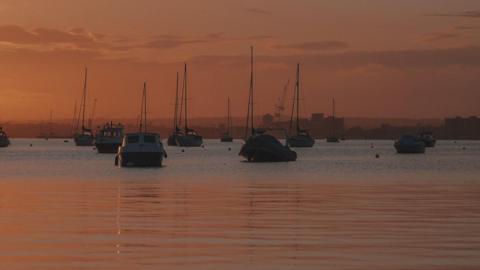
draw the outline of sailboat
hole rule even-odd
[[[85,75],[83,92],[81,105],[80,110],[80,112],[82,116],[82,123],[80,132],[78,132],[78,123],[80,116],[79,117],[77,121],[77,127],[76,132],[74,135],[74,139],[76,146],[93,146],[94,141],[94,137],[92,133],[91,129],[85,127],[85,119],[86,107],[87,85],[87,68],[85,68]]]
[[[117,155],[114,163],[123,167],[131,166],[146,167],[161,167],[162,165],[163,158],[168,156],[164,148],[159,134],[148,132],[147,125],[147,90],[145,82],[142,94],[141,111],[141,115],[139,123],[139,132],[126,134],[123,138],[122,144],[118,149]]]
[[[294,99],[292,108],[292,112],[290,122],[289,136],[287,139],[287,144],[292,147],[312,147],[316,141],[310,136],[309,132],[300,128],[299,114],[300,110],[300,64],[297,64],[296,84],[294,92]],[[292,131],[294,122],[296,123],[295,131],[296,133],[292,135]],[[294,121],[294,113],[294,112],[296,108],[296,117]]]
[[[233,137],[231,135],[231,124],[230,105],[230,98],[228,98],[227,101],[227,121],[226,130],[223,134],[221,138],[221,142],[231,142],[233,141]]]
[[[0,147],[8,147],[10,145],[10,141],[6,133],[3,129],[4,128],[0,127]]]
[[[184,126],[183,133],[176,125],[175,130],[175,140],[177,146],[188,147],[199,147],[203,145],[203,137],[196,132],[195,130],[188,127],[188,119],[187,108],[188,102],[187,95],[188,91],[187,82],[187,66],[185,63],[184,70],[184,76],[182,96],[182,101],[183,109],[184,110],[180,109],[180,118],[182,115],[182,110],[184,115]],[[180,122],[182,121],[177,121]]]
[[[253,48],[251,46],[251,70],[249,96],[245,132],[245,143],[240,150],[239,155],[244,157],[250,162],[280,162],[295,161],[297,157],[296,152],[291,150],[287,145],[282,145],[277,138],[269,134],[265,134],[266,130],[260,129],[255,129],[254,124],[254,101],[253,103],[254,95]]]
[[[332,128],[330,136],[327,137],[326,141],[330,143],[339,143],[340,141],[336,134],[335,111],[335,99],[332,99],[332,113],[331,124],[331,128]]]
[[[168,137],[167,144],[170,146],[178,146],[177,140],[177,136],[183,134],[183,133],[179,127],[178,118],[178,100],[179,80],[179,74],[177,71],[176,78],[176,88],[175,99],[174,110],[173,125],[173,129],[172,134]]]

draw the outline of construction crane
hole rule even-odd
[[[289,85],[290,81],[290,79],[288,79],[287,82],[284,87],[283,92],[281,97],[277,99],[277,103],[275,105],[275,112],[274,116],[278,119],[279,119],[285,114],[283,114],[286,108],[285,107],[285,101]]]

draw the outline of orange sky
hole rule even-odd
[[[302,63],[303,115],[313,112],[330,112],[330,98],[336,97],[339,115],[351,116],[421,118],[480,114],[480,1],[474,0],[371,0],[367,1],[351,0],[330,1],[316,0],[253,0],[241,1],[219,0],[185,0],[173,1],[151,0],[107,0],[85,1],[63,0],[0,0],[0,121],[47,119],[52,109],[56,118],[71,118],[75,101],[80,99],[84,67],[89,66],[89,98],[98,98],[97,117],[134,118],[138,115],[143,80],[148,82],[150,117],[172,117],[175,73],[180,71],[184,62],[189,62],[190,112],[192,117],[224,116],[226,96],[231,97],[233,115],[240,116],[245,114],[249,80],[249,46],[254,44],[256,52],[256,113],[270,113],[288,78],[294,79],[296,62]],[[292,98],[289,90],[288,105]]]

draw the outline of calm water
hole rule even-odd
[[[298,162],[279,164],[248,164],[237,155],[240,143],[224,144],[208,140],[204,149],[186,149],[183,154],[179,148],[167,148],[169,157],[161,169],[123,169],[113,166],[113,155],[98,155],[90,148],[78,148],[61,140],[39,140],[17,139],[10,148],[0,149],[0,269],[292,269],[480,269],[480,142],[441,141],[425,155],[396,155],[390,141],[376,142],[350,141],[335,145],[318,142],[315,148],[298,150]]]

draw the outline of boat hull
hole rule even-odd
[[[122,144],[120,143],[95,143],[95,147],[96,147],[98,153],[117,153],[118,149],[118,147]]]
[[[187,147],[199,147],[203,145],[203,140],[202,136],[196,135],[182,135],[178,136],[177,134],[176,139],[176,141],[178,146]]]
[[[287,140],[287,144],[292,147],[301,148],[306,148],[313,147],[315,140],[311,137],[309,136],[297,135],[295,136],[289,137]]]
[[[177,139],[178,135],[174,134],[173,134],[169,136],[167,140],[167,145],[170,146],[178,146]]]
[[[397,153],[402,154],[424,154],[425,152],[425,145],[424,143],[420,143],[416,144],[408,145],[396,143],[395,145],[394,145],[397,152]]]
[[[93,146],[94,144],[94,137],[89,135],[76,135],[74,139],[76,147],[77,146]]]
[[[333,137],[328,137],[326,140],[326,142],[331,143],[338,143],[340,142],[339,138]]]
[[[160,152],[124,152],[117,155],[117,159],[118,164],[122,167],[161,167],[164,155],[164,153]]]
[[[220,141],[223,142],[233,142],[233,137],[229,136],[224,136],[222,137],[221,137]]]
[[[0,147],[3,148],[7,147],[11,144],[10,143],[9,139],[1,139],[0,142]]]
[[[421,140],[424,142],[425,146],[425,147],[430,148],[435,147],[436,143],[436,140]]]
[[[286,146],[282,145],[277,139],[272,136],[268,135],[259,135],[250,137],[242,147],[239,154],[245,158],[250,162],[284,162],[295,161],[297,158],[297,154]]]

